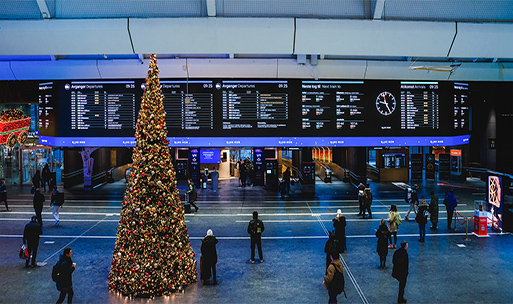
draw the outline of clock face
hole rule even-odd
[[[395,98],[390,92],[384,91],[379,94],[376,99],[376,107],[378,112],[382,115],[387,116],[393,113],[396,107],[396,102]]]

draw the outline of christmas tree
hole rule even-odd
[[[152,55],[136,129],[136,144],[133,155],[133,165],[129,184],[125,193],[109,277],[109,289],[131,297],[152,297],[171,294],[182,290],[197,279],[196,263],[184,219],[184,211],[181,205],[169,148],[165,126],[165,113],[163,109],[163,97],[160,86],[156,56]]]

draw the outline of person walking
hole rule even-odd
[[[246,163],[247,162],[241,162],[240,165],[239,170],[241,185],[241,187],[246,187],[247,182],[248,170]]]
[[[42,219],[42,215],[43,205],[45,201],[45,199],[44,195],[40,192],[40,188],[36,188],[35,191],[33,199],[33,205],[37,218],[38,222],[41,226],[42,228],[43,224]]]
[[[337,296],[344,291],[345,285],[344,287],[344,283],[343,268],[339,256],[336,252],[332,252],[331,257],[332,260],[328,267],[324,276],[323,286],[327,287],[329,299],[328,304],[337,303]]]
[[[283,179],[285,188],[285,194],[286,196],[290,196],[290,188],[291,176],[291,172],[289,167],[287,167],[287,168],[283,175]]]
[[[417,211],[415,207],[415,206],[419,204],[417,190],[418,190],[418,186],[416,183],[413,188],[408,190],[409,191],[410,191],[409,201],[410,207],[404,219],[407,221],[409,220],[408,217],[411,211],[413,211],[415,215],[416,213],[417,215]]]
[[[345,231],[346,223],[346,219],[342,214],[341,209],[339,209],[338,208],[336,217],[331,221],[333,221],[333,225],[335,229],[335,234],[338,241],[337,244],[338,245],[337,249],[338,253],[342,253],[345,252],[346,248],[346,240]]]
[[[2,179],[0,182],[0,202],[4,201],[3,202],[5,203],[6,211],[10,211],[12,210],[8,207],[7,196],[7,190],[4,179],[3,181]]]
[[[420,237],[419,242],[425,242],[425,233],[426,235],[425,227],[427,222],[427,218],[429,213],[428,211],[428,207],[426,204],[425,199],[421,199],[421,203],[420,203],[416,217],[416,221],[419,225],[419,233]]]
[[[431,196],[431,200],[429,204],[430,222],[431,220],[432,226],[429,228],[435,230],[437,229],[438,218],[439,214],[439,208],[438,203],[439,205],[439,199],[437,195],[435,195],[434,191],[431,191],[430,196]]]
[[[191,178],[189,178],[186,192],[188,199],[188,203],[194,207],[195,207],[195,212],[197,212],[199,208],[197,206],[194,202],[195,202],[197,198],[197,194],[194,183]]]
[[[206,236],[202,239],[201,252],[202,255],[200,259],[201,269],[201,277],[204,285],[208,285],[212,282],[215,286],[217,283],[216,272],[217,254],[216,249],[216,245],[218,242],[211,229],[209,229]],[[212,280],[210,279],[212,275]]]
[[[394,252],[393,259],[393,267],[392,276],[399,281],[398,303],[406,303],[406,299],[404,297],[405,287],[407,279],[409,268],[409,259],[407,251],[408,249],[408,244],[406,241],[402,241],[400,245],[402,246]]]
[[[386,259],[388,252],[388,243],[389,235],[390,233],[386,223],[386,220],[382,219],[381,219],[379,228],[376,232],[376,237],[378,238],[377,243],[377,248],[376,250],[380,258],[380,269],[386,269]]]
[[[372,215],[371,208],[373,198],[371,189],[369,184],[367,184],[362,196],[363,208],[363,214],[362,218],[365,219],[365,212],[367,211],[369,215],[368,219],[372,219]]]
[[[443,202],[446,207],[447,213],[447,226],[448,230],[452,230],[451,225],[454,212],[457,206],[457,201],[455,197],[454,196],[452,188],[447,194]]]
[[[251,239],[251,259],[248,261],[252,264],[256,263],[255,262],[255,244],[258,248],[258,252],[260,260],[260,264],[264,262],[262,250],[261,245],[261,235],[265,230],[263,222],[258,218],[258,212],[254,210],[253,215],[253,219],[249,222],[248,226],[247,231],[250,235]]]
[[[41,186],[41,175],[40,170],[36,170],[35,174],[33,176],[31,181],[32,181],[33,186],[35,189],[39,189]]]
[[[326,269],[327,269],[332,261],[331,255],[334,253],[338,252],[339,245],[338,244],[339,242],[336,236],[335,231],[329,231],[329,237],[326,243],[325,244],[324,251],[326,254]]]
[[[363,215],[364,210],[364,206],[362,198],[364,192],[365,186],[363,183],[360,183],[357,188],[358,192],[359,211],[358,217],[359,216]]]
[[[56,222],[56,226],[60,225],[59,215],[60,209],[62,206],[64,202],[64,194],[59,192],[57,188],[57,186],[53,186],[53,192],[51,196],[51,199],[50,206],[53,207],[52,214]]]
[[[31,266],[32,268],[36,266],[37,251],[38,249],[40,235],[42,234],[41,226],[37,222],[37,216],[32,216],[31,221],[25,226],[23,236],[23,244],[27,244],[28,256],[26,260],[25,268],[29,266],[30,256],[31,258]]]
[[[51,177],[51,172],[48,163],[46,163],[43,168],[41,174],[42,186],[44,191],[46,191],[46,184],[48,184],[48,187],[50,191],[51,189],[50,181]]]
[[[60,257],[59,261],[60,267],[60,278],[57,282],[57,288],[60,292],[60,295],[57,301],[57,304],[63,303],[67,293],[68,296],[67,303],[72,303],[72,299],[74,294],[73,290],[72,279],[72,274],[76,268],[76,263],[73,263],[71,258],[72,254],[72,251],[70,247],[64,249],[63,253]]]
[[[397,233],[399,229],[399,225],[402,223],[401,218],[397,211],[397,206],[395,205],[391,205],[390,209],[389,216],[387,219],[389,231],[390,232],[389,237],[389,241],[390,245],[387,247],[391,249],[394,248],[398,248],[396,247],[397,239]],[[393,236],[393,244],[392,241],[392,234]]]

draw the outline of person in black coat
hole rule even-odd
[[[10,211],[12,210],[8,207],[7,196],[7,190],[4,179],[3,181],[2,179],[0,182],[0,202],[5,202],[6,211]]]
[[[186,192],[188,196],[188,203],[194,207],[195,207],[195,212],[197,212],[199,208],[198,207],[194,202],[197,200],[197,194],[194,183],[191,178],[189,178]]]
[[[335,234],[338,241],[338,245],[337,250],[340,254],[341,253],[345,252],[346,248],[346,240],[345,231],[346,223],[346,219],[342,214],[341,210],[339,208],[337,211],[337,215],[333,220],[333,225],[335,229]]]
[[[37,218],[38,222],[41,226],[42,227],[43,226],[42,217],[42,212],[45,199],[44,195],[41,193],[39,188],[36,188],[33,199],[33,205]]]
[[[380,226],[376,232],[376,237],[378,238],[377,243],[377,250],[376,250],[380,258],[380,269],[386,269],[386,259],[388,252],[388,240],[390,233],[386,223],[386,220],[382,219],[380,222]]]
[[[34,175],[31,180],[34,188],[37,189],[41,187],[41,175],[40,170],[36,170],[36,171]]]
[[[324,252],[326,253],[326,269],[327,269],[332,261],[331,255],[334,254],[338,254],[338,244],[339,242],[334,231],[329,231],[329,237],[326,243],[325,244]]]
[[[393,266],[392,277],[396,278],[399,282],[398,303],[406,303],[406,299],[404,297],[404,292],[408,274],[409,272],[409,259],[407,251],[408,249],[408,243],[405,241],[401,241],[401,247],[397,250],[396,250],[393,256]]]
[[[25,267],[28,267],[29,265],[30,256],[32,256],[31,267],[36,267],[36,261],[37,253],[39,242],[39,238],[42,233],[41,226],[37,222],[37,216],[32,216],[30,223],[26,224],[23,235],[23,244],[27,244],[28,256],[26,262]]]
[[[60,292],[60,295],[57,304],[63,303],[67,293],[68,299],[67,303],[72,303],[72,299],[74,294],[73,290],[72,281],[72,274],[76,268],[76,264],[72,262],[71,258],[72,254],[71,248],[65,248],[60,258],[59,262],[61,267],[60,272],[60,278],[57,282],[57,288]]]
[[[201,257],[201,279],[203,280],[203,284],[206,285],[210,284],[211,280],[210,279],[212,274],[212,281],[215,286],[217,283],[216,272],[217,254],[216,249],[216,245],[218,242],[211,229],[209,229],[204,239],[202,239],[201,252],[202,256]]]
[[[418,209],[418,211],[416,217],[416,221],[419,225],[419,231],[420,237],[419,242],[424,242],[425,240],[425,233],[426,235],[425,227],[427,222],[427,218],[429,213],[428,211],[428,207],[426,204],[425,199],[421,199],[421,203]]]
[[[251,257],[249,261],[251,264],[255,264],[255,245],[258,249],[258,252],[260,260],[260,264],[264,262],[262,249],[261,244],[261,235],[265,229],[263,222],[258,218],[258,212],[254,210],[253,215],[253,219],[249,222],[247,230],[248,234],[250,234],[251,242]]]
[[[45,192],[46,190],[46,184],[48,184],[48,187],[50,191],[51,189],[50,181],[51,177],[51,172],[48,163],[43,167],[41,174],[42,184],[42,186]]]

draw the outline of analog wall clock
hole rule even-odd
[[[387,116],[393,113],[396,107],[396,102],[395,98],[390,92],[384,91],[379,94],[376,99],[376,107],[378,112],[382,115]]]

